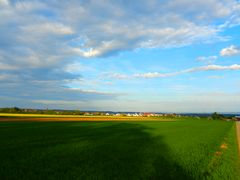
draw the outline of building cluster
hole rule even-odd
[[[169,116],[176,117],[180,117],[181,115],[174,114],[170,114],[156,113],[138,113],[134,112],[132,113],[107,113],[104,115],[109,116],[120,116],[135,117],[158,117]]]
[[[235,120],[237,121],[240,121],[240,116],[235,116]]]

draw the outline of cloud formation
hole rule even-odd
[[[220,55],[223,56],[231,56],[240,55],[240,47],[233,45],[230,46],[225,48],[220,51]]]
[[[233,0],[194,1],[194,5],[186,9],[185,7],[192,2],[184,0],[170,1],[160,2],[155,0],[143,1],[110,1],[94,0],[87,3],[84,1],[71,0],[66,2],[62,0],[57,3],[56,1],[32,1],[28,0],[16,1],[1,0],[0,7],[1,28],[0,39],[0,60],[2,67],[9,69],[10,66],[21,68],[23,67],[36,68],[61,66],[72,61],[78,57],[87,58],[108,56],[117,54],[124,51],[129,51],[141,48],[158,48],[179,47],[197,43],[203,43],[222,40],[227,38],[220,35],[221,28],[214,21],[231,24],[231,19],[235,19],[239,18],[238,9],[239,3]]]
[[[226,38],[219,35],[220,27],[213,22],[216,20],[222,22],[230,21],[231,17],[239,17],[237,12],[239,5],[235,0],[194,1],[194,6],[187,8],[183,8],[192,2],[184,0],[170,1],[160,2],[155,0],[143,1],[131,1],[131,3],[124,1],[110,1],[94,0],[89,2],[72,0],[68,1],[33,1],[28,0],[20,1],[15,1],[1,0],[1,10],[0,15],[2,28],[0,38],[5,52],[9,52],[8,48],[15,49],[12,54],[19,62],[26,58],[29,61],[36,61],[40,64],[38,58],[44,59],[51,57],[47,62],[54,63],[69,57],[81,56],[87,58],[113,55],[123,51],[133,50],[140,48],[157,48],[176,47],[183,46],[195,43],[222,40]],[[31,55],[35,55],[33,59]]]

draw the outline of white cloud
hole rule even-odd
[[[190,18],[197,18],[195,19],[205,20],[213,18],[220,18],[225,17],[231,14],[231,10],[234,5],[235,5],[234,1],[228,0],[223,1],[213,0],[207,1],[201,0],[203,1],[185,0],[173,0],[168,2],[168,7],[172,9],[174,11],[176,11],[182,14],[187,16],[190,14],[193,16]],[[193,4],[194,2],[194,6]]]
[[[69,73],[75,74],[79,74],[85,71],[94,71],[94,69],[90,67],[84,65],[78,62],[74,62],[74,63],[66,65],[64,68],[64,72],[65,71]]]
[[[100,45],[98,47],[92,48],[84,48],[78,47],[72,48],[72,51],[80,55],[81,56],[88,58],[102,56],[108,53],[108,52],[122,50],[120,49],[124,49],[124,46],[127,46],[127,44],[124,44],[120,42],[114,41],[102,41]]]
[[[46,105],[76,105],[74,106],[78,105],[82,105],[86,103],[87,102],[81,101],[76,101],[72,102],[74,101],[59,100],[32,100],[33,103],[38,103]]]
[[[87,89],[75,88],[69,88],[71,87],[67,88],[68,90],[73,91],[84,93],[88,94],[92,94],[105,95],[111,95],[109,96],[116,95],[121,95],[118,93],[108,92],[104,92],[91,89]]]
[[[15,11],[22,12],[34,12],[35,10],[39,10],[47,7],[46,6],[46,5],[40,1],[26,1],[22,0],[24,1],[16,1],[15,4],[12,4],[12,7],[14,7]]]
[[[17,78],[17,76],[16,75],[6,74],[0,74],[0,81],[5,81],[13,79],[13,78]]]
[[[0,62],[0,70],[15,70],[19,68],[17,67],[12,65],[6,64]],[[0,58],[0,60],[1,60],[1,59]]]
[[[8,0],[0,0],[0,6],[7,6],[9,4]]]
[[[225,77],[223,76],[208,76],[208,78],[213,79],[221,79]]]
[[[173,76],[176,74],[174,73],[166,73],[152,72],[147,72],[149,73],[135,74],[134,73],[134,77],[139,78],[160,78]]]
[[[189,69],[188,72],[204,71],[215,70],[240,70],[240,65],[236,64],[235,64],[228,66],[215,65],[201,66],[203,67]]]
[[[119,79],[128,79],[129,77],[127,75],[118,73],[108,73],[107,76],[108,78]]]
[[[240,47],[234,46],[236,45],[232,45],[230,46],[225,48],[220,51],[220,55],[223,56],[229,56],[240,55]]]
[[[175,72],[171,73],[167,73],[151,72],[139,74],[135,74],[134,77],[139,78],[161,78],[174,76],[182,74],[197,72],[206,71],[211,71],[228,70],[240,70],[240,65],[236,64],[234,64],[229,66],[211,65],[204,66],[193,68],[191,68]]]
[[[197,56],[197,61],[206,63],[207,64],[211,64],[215,62],[218,58],[217,56],[199,56],[198,58]]]
[[[60,23],[51,23],[47,22],[49,23],[36,24],[32,24],[27,26],[20,27],[20,28],[28,33],[32,33],[41,34],[51,33],[63,35],[68,35],[73,34],[73,30],[71,28],[64,25]]]
[[[87,58],[94,57],[98,56],[102,54],[102,52],[96,49],[89,48],[91,49],[87,50],[83,50],[80,48],[72,48],[72,51],[77,54],[79,55]]]

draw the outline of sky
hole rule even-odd
[[[42,108],[57,109],[69,109],[107,111],[178,112],[240,112],[240,1],[236,0],[120,0],[28,0],[0,0],[0,107]]]

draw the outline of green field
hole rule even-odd
[[[235,180],[239,179],[239,159],[237,145],[235,123],[231,122],[202,120],[191,119],[172,122],[140,122],[42,122],[0,122],[0,179],[81,179],[185,179],[221,179]]]

